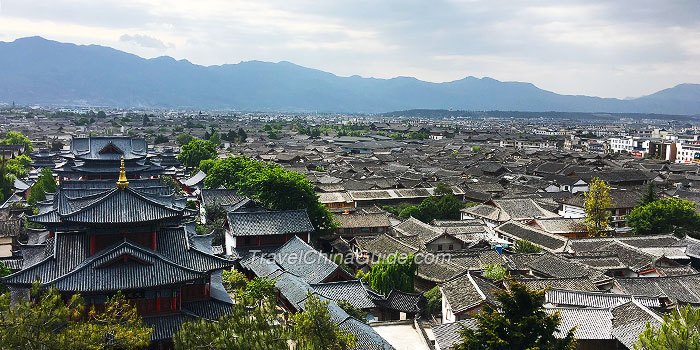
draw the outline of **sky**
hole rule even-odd
[[[236,0],[0,0],[0,42],[35,35],[63,42],[104,45],[148,58],[165,55],[203,65],[215,65],[253,60],[277,62],[286,61],[344,76],[359,75],[365,77],[388,78],[405,75],[432,82],[454,81],[469,76],[493,78],[504,81],[524,81],[557,93],[621,98],[641,96],[682,83],[700,83],[700,0],[677,1],[673,0],[543,0],[537,1],[501,0],[474,1],[470,0],[319,0],[315,1],[279,0],[240,1]]]

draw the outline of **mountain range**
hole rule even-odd
[[[282,61],[277,63],[252,61],[214,66],[203,66],[165,56],[147,59],[105,46],[62,43],[38,37],[28,37],[9,42],[0,42],[0,102],[48,105],[221,109],[256,111],[284,111],[374,113],[413,109],[431,109],[586,112],[683,114],[688,115],[700,114],[700,84],[683,84],[635,99],[620,99],[556,94],[524,82],[504,82],[489,78],[470,77],[445,83],[432,83],[409,77],[387,79],[365,78],[358,76],[344,77]]]

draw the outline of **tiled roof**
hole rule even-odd
[[[567,238],[560,236],[547,233],[543,231],[518,222],[514,222],[507,222],[495,228],[498,233],[516,240],[526,240],[550,251],[559,252],[563,251],[567,242]]]
[[[201,193],[202,201],[203,205],[214,205],[227,206],[236,204],[247,197],[239,195],[235,189],[202,189]]]
[[[559,312],[561,323],[554,335],[561,338],[567,334],[569,330],[575,327],[574,338],[581,340],[602,340],[613,339],[612,332],[612,324],[613,316],[609,309],[587,308],[548,308],[544,310],[551,314]]]
[[[396,310],[407,313],[416,313],[420,312],[423,308],[425,300],[421,294],[413,293],[407,293],[396,290],[392,290],[389,294],[386,299],[386,305],[391,309]]]
[[[335,218],[338,223],[338,228],[358,228],[367,227],[371,228],[376,227],[390,227],[391,223],[389,220],[388,214],[384,213],[373,213],[371,214],[341,214],[335,215]]]
[[[324,255],[310,246],[302,240],[295,236],[274,252],[273,257],[274,261],[284,270],[293,273],[302,278],[308,283],[318,283],[322,282],[332,274],[337,271],[347,274],[334,262],[330,260]]]
[[[432,330],[435,337],[435,341],[441,350],[444,349],[452,349],[453,346],[461,342],[461,337],[460,333],[463,327],[477,330],[477,323],[475,319],[471,318],[466,319],[455,322],[440,324],[432,326]]]
[[[501,199],[493,200],[493,203],[500,209],[505,212],[508,216],[514,220],[541,218],[554,218],[560,216],[542,208],[531,198],[518,198],[516,199]]]
[[[571,306],[582,307],[609,308],[631,302],[633,299],[645,306],[655,308],[662,307],[658,297],[640,296],[633,296],[621,294],[581,291],[558,289],[553,288],[547,291],[545,295],[545,301],[556,306]]]
[[[617,287],[624,293],[636,295],[659,296],[666,296],[679,303],[689,303],[700,304],[700,275],[694,275],[677,276],[659,277],[631,278],[616,278],[614,282]]]
[[[344,300],[359,309],[369,309],[374,308],[377,306],[368,293],[368,287],[358,280],[353,280],[349,281],[333,282],[328,283],[314,284],[311,285],[315,292],[329,299],[336,301]]]
[[[305,210],[273,211],[245,212],[230,212],[227,214],[230,231],[233,236],[273,235],[312,232],[314,229]]]
[[[141,138],[123,137],[114,137],[106,136],[104,137],[73,138],[71,144],[71,153],[77,158],[84,159],[107,160],[118,160],[123,156],[125,160],[145,158],[148,152],[148,148],[145,139]],[[110,147],[118,152],[115,153],[109,152],[102,152]]]
[[[494,303],[495,299],[493,293],[498,287],[469,272],[464,274],[440,285],[440,289],[450,306],[454,315],[485,303]]]
[[[600,291],[587,277],[565,278],[554,278],[534,279],[536,278],[528,279],[515,277],[517,281],[525,285],[530,289],[537,290],[541,290],[547,288],[553,288],[582,291]]]

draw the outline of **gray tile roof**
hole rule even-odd
[[[302,209],[298,210],[276,211],[242,212],[231,212],[227,213],[229,227],[230,231],[233,236],[246,236],[269,235],[290,234],[312,232],[314,229],[305,210]]]
[[[679,303],[687,303],[700,304],[700,275],[696,274],[694,275],[659,277],[631,278],[615,278],[614,282],[617,287],[624,293],[636,295],[659,296],[667,296],[672,300]]]
[[[201,192],[202,203],[205,205],[214,205],[227,206],[236,204],[246,198],[246,197],[238,194],[237,190],[233,189],[202,189]]]
[[[292,273],[302,278],[308,283],[320,283],[337,271],[347,275],[336,263],[330,260],[324,255],[310,246],[302,240],[295,236],[274,252],[273,257],[274,261],[284,270]]]
[[[475,319],[471,318],[468,318],[460,321],[450,323],[433,325],[432,328],[436,343],[441,350],[448,350],[461,341],[460,331],[465,327],[477,330],[477,323]]]
[[[612,332],[612,324],[613,316],[608,308],[548,308],[544,310],[550,313],[554,313],[559,312],[561,323],[554,335],[562,339],[569,330],[575,327],[574,335],[576,339],[583,340],[602,340],[613,339]]]
[[[368,287],[358,280],[352,280],[350,281],[332,282],[328,283],[314,284],[310,285],[318,294],[331,300],[337,301],[344,300],[359,309],[370,309],[378,307],[368,293]]]
[[[661,307],[661,303],[658,297],[640,296],[635,296],[620,294],[597,292],[580,291],[560,289],[553,288],[547,291],[545,295],[545,301],[556,306],[594,307],[595,308],[608,308],[617,306],[631,302],[633,299],[645,306],[655,308]]]
[[[568,238],[547,233],[543,231],[518,222],[511,221],[503,224],[495,228],[496,232],[502,235],[510,238],[514,240],[526,240],[547,250],[554,252],[559,252],[564,251]]]
[[[70,152],[77,158],[81,159],[98,160],[119,160],[123,155],[125,160],[138,159],[145,158],[148,152],[148,148],[145,139],[141,138],[123,137],[114,137],[107,136],[103,137],[72,138]],[[118,153],[106,152],[102,151],[112,146]]]
[[[462,312],[478,306],[484,303],[495,303],[495,298],[492,291],[499,289],[496,286],[469,272],[464,274],[440,285],[440,289],[450,306],[454,314]]]

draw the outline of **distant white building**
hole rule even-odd
[[[632,152],[635,147],[635,141],[633,137],[618,137],[609,139],[610,147],[610,152],[621,152],[623,151],[628,152]]]

